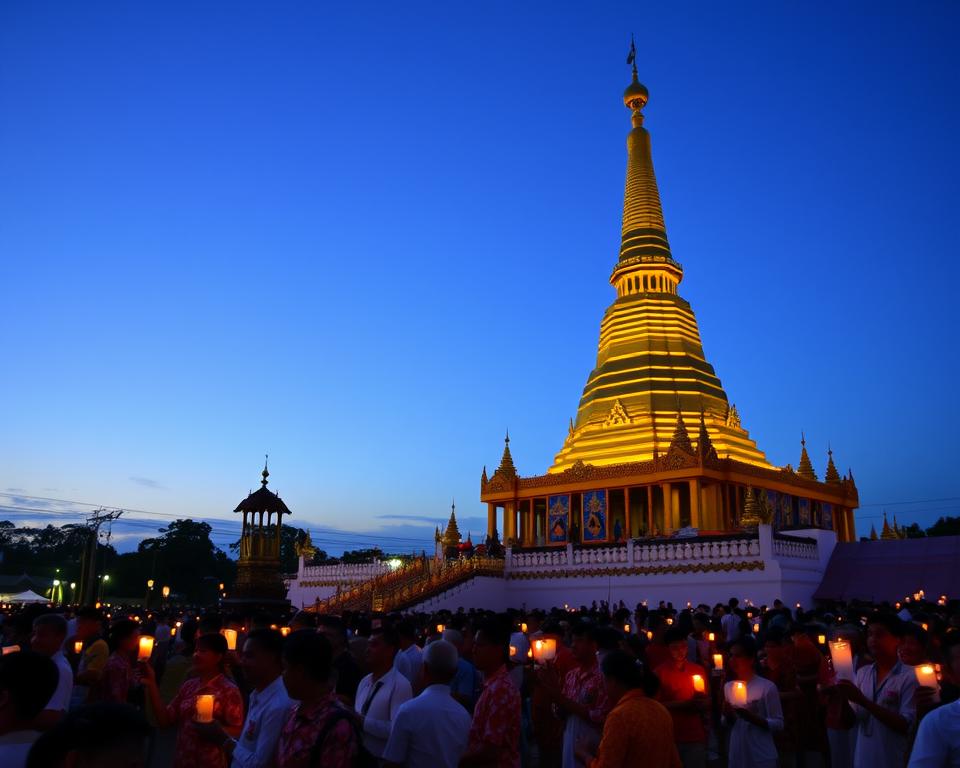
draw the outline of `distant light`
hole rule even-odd
[[[394,558],[387,561],[387,565],[392,569],[398,569],[402,565],[402,561],[398,558]]]
[[[61,583],[59,579],[54,579],[53,582],[53,584],[55,587],[60,586]]]

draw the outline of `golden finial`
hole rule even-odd
[[[648,101],[649,95],[647,88],[639,82],[636,64],[636,51],[634,38],[631,34],[631,44],[630,51],[627,58],[627,63],[632,65],[632,82],[625,90],[623,96],[624,104],[632,110],[635,127],[641,124],[643,119],[640,112]]]
[[[265,461],[264,468],[261,474],[262,476],[262,486],[266,486],[268,482],[269,473],[268,468],[268,454],[265,454]]]

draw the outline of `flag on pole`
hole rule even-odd
[[[631,44],[630,51],[626,60],[627,65],[631,65],[635,63],[636,52],[634,40],[633,36],[631,36]]]

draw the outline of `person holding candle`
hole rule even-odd
[[[239,690],[235,684],[223,675],[223,666],[227,650],[225,638],[220,633],[199,635],[196,640],[193,658],[193,671],[196,676],[185,681],[171,702],[165,706],[158,690],[155,672],[147,661],[140,661],[140,670],[148,702],[160,727],[178,726],[173,768],[193,768],[201,765],[205,768],[226,768],[230,761],[223,747],[204,739],[193,723],[197,715],[197,698],[202,695],[213,695],[213,719],[222,725],[225,732],[234,738],[240,735],[243,719],[243,701]]]
[[[67,633],[67,622],[61,614],[48,613],[39,615],[33,622],[30,643],[31,649],[48,657],[56,664],[59,674],[58,685],[43,711],[35,718],[34,727],[38,730],[47,730],[62,718],[69,708],[74,680],[72,667],[63,654],[62,649]]]
[[[545,768],[559,768],[562,758],[564,723],[555,717],[552,697],[540,686],[534,684],[530,697],[531,720],[541,766]],[[548,619],[543,625],[538,637],[553,639],[556,643],[556,657],[551,663],[560,679],[565,679],[567,673],[578,665],[569,648],[563,642],[561,626],[556,619]]]
[[[576,749],[583,746],[593,752],[599,744],[603,722],[609,709],[605,685],[597,658],[596,630],[592,625],[581,623],[573,628],[572,652],[577,665],[561,679],[553,666],[540,667],[537,677],[537,682],[552,700],[557,717],[564,721],[562,768],[582,768],[584,763],[576,758]]]
[[[707,756],[707,731],[705,723],[705,716],[709,709],[709,700],[706,695],[705,684],[707,673],[704,667],[687,659],[688,649],[686,633],[681,628],[672,628],[666,632],[664,639],[670,652],[671,660],[659,666],[653,671],[660,683],[656,698],[670,712],[673,722],[673,731],[679,755],[684,768],[705,768]],[[699,676],[699,692],[694,676]]]
[[[877,612],[870,616],[867,623],[867,647],[875,662],[857,670],[855,682],[840,680],[837,684],[838,691],[850,704],[857,719],[857,734],[853,768],[901,768],[907,760],[908,735],[915,718],[915,696],[917,681],[913,668],[904,665],[898,658],[898,650],[903,631],[902,621],[892,614]]]
[[[101,678],[110,655],[109,645],[102,637],[103,619],[100,611],[91,607],[81,609],[77,612],[76,623],[75,642],[82,643],[76,673],[74,677],[74,687],[71,699],[71,709],[93,700],[97,698]]]
[[[923,718],[919,727],[910,757],[909,768],[960,768],[960,699],[936,708]],[[945,670],[954,680],[960,680],[960,632],[949,633],[942,649],[945,662]]]
[[[97,700],[127,704],[130,700],[131,693],[137,684],[137,677],[134,665],[138,655],[140,635],[137,624],[128,618],[114,622],[110,632],[110,640],[111,654],[105,665],[100,679]]]
[[[778,688],[770,681],[757,675],[756,670],[758,652],[755,640],[749,636],[743,636],[730,645],[730,668],[734,679],[725,684],[723,711],[726,720],[733,723],[729,739],[728,768],[777,768],[778,754],[772,734],[785,726]]]

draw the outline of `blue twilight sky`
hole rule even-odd
[[[498,463],[505,427],[521,473],[541,474],[559,449],[595,356],[600,317],[615,295],[607,280],[617,254],[629,119],[621,101],[630,31],[636,32],[640,75],[652,94],[646,112],[673,253],[687,270],[681,291],[697,313],[706,352],[748,428],[774,464],[797,463],[801,429],[821,475],[829,441],[841,470],[852,467],[862,495],[861,532],[886,508],[905,523],[960,513],[956,331],[960,18],[958,3],[601,3],[11,2],[0,4],[0,332],[4,363],[0,380],[0,519],[65,522],[95,503],[141,510],[113,532],[125,547],[175,515],[214,518],[218,544],[235,538],[230,510],[257,482],[264,452],[270,452],[271,484],[328,550],[378,541],[399,551],[424,548],[455,497],[463,531],[482,529],[479,472]]]

